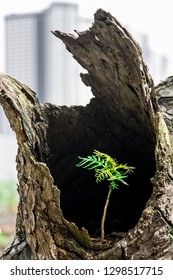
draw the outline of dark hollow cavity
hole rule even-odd
[[[61,191],[60,202],[60,206],[66,219],[75,223],[79,228],[84,227],[88,230],[90,235],[94,237],[100,236],[100,225],[104,206],[108,190],[108,182],[96,183],[94,173],[85,169],[77,168],[76,165],[79,162],[78,155],[85,157],[93,152],[94,149],[104,152],[117,159],[119,163],[125,163],[136,168],[133,174],[129,175],[128,180],[129,186],[120,185],[119,190],[113,190],[111,197],[106,218],[105,229],[106,235],[119,231],[125,232],[135,226],[152,192],[152,185],[150,179],[154,176],[155,170],[155,159],[154,155],[155,145],[155,137],[151,130],[148,126],[147,122],[140,123],[138,118],[139,114],[125,111],[124,117],[116,108],[114,112],[106,108],[104,104],[98,98],[93,98],[87,107],[78,106],[70,107],[63,106],[50,108],[48,111],[49,124],[48,129],[48,141],[51,152],[51,156],[48,164],[54,179],[54,182]]]

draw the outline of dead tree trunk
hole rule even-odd
[[[58,31],[52,32],[62,40],[75,59],[87,70],[87,74],[81,74],[82,79],[86,86],[90,86],[94,97],[87,106],[60,107],[50,104],[41,105],[35,94],[26,86],[6,75],[1,74],[0,89],[0,101],[12,127],[16,134],[18,145],[17,161],[19,202],[16,226],[16,235],[13,242],[4,252],[2,259],[173,259],[173,239],[172,235],[173,221],[173,185],[172,162],[172,148],[168,131],[163,116],[157,103],[153,82],[143,61],[141,49],[132,37],[111,14],[99,9],[95,15],[95,20],[93,26],[85,32],[77,32],[78,37]],[[105,227],[106,235],[105,241],[101,242],[99,238],[99,232],[102,213],[107,191],[105,186],[95,185],[95,179],[87,171],[78,169],[74,166],[78,161],[78,155],[85,156],[92,153],[93,149],[108,153],[119,161],[136,167],[134,175],[129,178],[129,187],[123,186],[112,194]],[[156,89],[161,94],[166,87],[162,85]]]

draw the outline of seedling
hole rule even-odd
[[[127,164],[118,164],[118,162],[110,156],[104,153],[94,150],[92,155],[85,157],[87,158],[83,157],[78,156],[78,157],[81,161],[75,166],[85,168],[89,170],[95,169],[96,184],[104,180],[110,181],[109,182],[109,188],[106,200],[104,207],[101,223],[101,240],[104,240],[105,237],[105,233],[104,228],[107,211],[111,194],[113,189],[118,189],[120,183],[127,185],[128,185],[126,181],[123,179],[127,178],[129,173],[133,172],[133,171],[135,167],[128,166]]]

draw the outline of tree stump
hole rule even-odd
[[[76,31],[77,36],[56,31],[52,33],[62,40],[75,59],[87,70],[87,74],[81,74],[82,81],[92,89],[93,97],[87,106],[58,106],[51,104],[41,105],[35,93],[25,85],[4,74],[0,75],[0,102],[16,135],[18,146],[17,162],[19,202],[16,226],[16,234],[12,243],[4,252],[1,259],[105,259],[127,260],[173,259],[173,196],[172,147],[170,134],[164,119],[166,115],[165,111],[158,104],[156,97],[156,91],[162,98],[167,88],[167,81],[154,89],[153,81],[143,60],[141,48],[130,34],[111,14],[99,9],[94,16],[94,22],[91,28],[83,32]],[[129,186],[123,186],[112,193],[105,226],[106,237],[104,241],[100,241],[100,223],[107,192],[107,186],[100,184],[95,184],[94,176],[85,170],[76,168],[78,161],[78,155],[85,156],[92,153],[94,149],[107,153],[121,162],[136,167],[135,173],[128,178]],[[171,77],[168,84],[171,92],[171,81]]]

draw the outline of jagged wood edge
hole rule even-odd
[[[124,258],[137,258],[137,259],[143,255],[144,259],[152,257],[153,252],[140,252],[150,238],[152,244],[155,244],[155,251],[156,249],[155,258],[170,258],[170,252],[172,252],[172,240],[169,235],[169,226],[173,224],[171,218],[172,212],[172,202],[171,198],[168,198],[168,194],[170,194],[172,178],[171,175],[172,167],[170,159],[171,157],[169,138],[166,127],[163,120],[162,114],[159,113],[155,114],[156,110],[152,103],[153,95],[151,99],[150,93],[153,92],[153,88],[147,88],[147,83],[145,84],[146,90],[145,91],[135,92],[140,100],[142,95],[142,104],[146,103],[148,112],[149,112],[151,122],[156,132],[157,139],[156,152],[157,173],[153,180],[154,189],[153,194],[136,227],[128,233],[129,234],[111,249],[95,257],[99,259],[104,258],[108,258],[113,255],[117,248],[119,248],[119,256],[121,257],[123,251]],[[7,97],[4,89],[4,85],[1,84],[1,103],[3,103],[4,109],[14,130],[19,133],[18,142],[23,149],[22,152],[22,157],[19,152],[18,159],[23,160],[24,157],[28,166],[37,163],[33,157],[27,162],[30,152],[25,145],[22,144],[26,142],[26,135],[20,132],[25,130],[28,132],[30,131],[28,122],[25,123],[26,126],[24,130],[20,127],[25,124],[21,120],[14,123],[14,117],[18,118],[21,113],[21,110],[26,113],[26,112],[22,106],[19,111],[14,109],[14,106],[10,107],[13,103],[11,103],[12,95]],[[57,251],[54,240],[50,242],[51,246],[51,255],[48,254],[49,249],[46,254],[41,247],[41,245],[38,251],[38,244],[33,244],[33,241],[28,239],[28,241],[33,249],[37,248],[36,257],[50,258],[58,258]],[[161,207],[162,203],[157,203],[154,198],[158,193],[159,190],[160,196],[159,201],[165,203],[165,199],[169,206],[165,213]],[[147,219],[149,228],[153,227],[153,236],[145,236],[146,227],[144,227],[143,221]],[[160,229],[164,230],[164,235],[166,238],[163,243],[163,248],[156,248],[158,243],[160,247]],[[36,225],[31,214],[30,217],[31,225],[28,229],[28,236],[31,234]],[[43,171],[44,177],[49,171],[43,163],[37,168]],[[30,141],[28,143],[30,148],[34,150],[32,143],[33,139],[36,135],[28,134]],[[31,183],[30,193],[26,192],[26,197],[34,200],[32,187]],[[163,178],[167,178],[168,187],[164,188],[165,179],[163,183]],[[13,87],[15,83],[13,80],[10,86],[14,95]],[[1,83],[3,83],[4,78],[11,79],[1,75]],[[58,192],[55,191],[56,202],[59,196]],[[108,20],[108,25],[110,22],[109,17],[105,19],[105,13],[104,15],[103,20]],[[31,90],[25,88],[25,94],[28,90],[32,97]],[[81,257],[87,256],[82,250]],[[8,82],[6,90],[10,93]],[[147,102],[145,102],[146,94],[147,90]],[[46,240],[46,236],[42,233],[45,241]],[[54,204],[51,204],[54,209],[56,208]],[[132,85],[132,90],[134,95],[134,89]],[[58,209],[54,212],[56,213],[60,210]],[[139,248],[137,252],[136,244]],[[71,258],[75,257],[72,253]],[[14,100],[16,101],[16,97],[14,96]],[[18,112],[14,116],[14,112]],[[117,23],[115,20],[113,24]],[[69,36],[66,34],[62,36]],[[25,120],[24,116],[21,118]],[[43,220],[40,218],[39,222]],[[88,258],[91,257],[89,253]],[[67,256],[63,255],[65,259]]]

